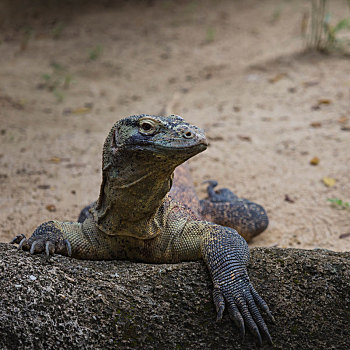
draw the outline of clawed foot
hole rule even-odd
[[[228,309],[229,315],[239,329],[242,340],[244,339],[246,326],[255,337],[260,345],[262,345],[262,335],[266,338],[269,344],[273,344],[266,324],[259,311],[258,306],[263,309],[273,323],[275,323],[275,319],[271,313],[267,304],[260,296],[249,282],[248,280],[242,283],[245,284],[244,288],[227,288],[222,289],[218,285],[214,286],[213,297],[217,313],[217,321],[221,320],[222,318],[225,307]]]
[[[24,234],[17,235],[10,243],[13,244],[18,244],[18,249],[20,249],[28,251],[32,254],[43,253],[44,251],[46,255],[49,256],[57,253],[61,255],[70,256],[72,255],[72,250],[70,242],[66,238],[65,240],[63,236],[51,222],[40,225],[35,231],[32,236],[28,240]]]

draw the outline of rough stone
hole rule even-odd
[[[237,330],[226,314],[222,322],[217,323],[211,296],[211,283],[204,262],[191,262],[172,265],[157,265],[119,261],[84,261],[55,256],[48,260],[43,256],[33,256],[6,244],[0,244],[0,349],[253,349],[257,347],[252,336],[248,334],[242,344]],[[276,319],[276,324],[268,323],[275,349],[350,349],[350,253],[338,253],[322,250],[313,251],[290,249],[266,248],[256,248],[251,251],[250,277],[255,287],[268,303]],[[265,342],[261,349],[273,348]]]

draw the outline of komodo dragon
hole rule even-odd
[[[106,139],[103,149],[102,174],[102,183],[98,200],[90,209],[90,213],[83,222],[67,222],[51,221],[41,224],[28,239],[22,234],[15,237],[11,243],[19,243],[18,249],[30,250],[31,254],[44,252],[48,255],[56,253],[81,259],[125,259],[153,263],[173,263],[203,259],[207,264],[213,283],[213,298],[217,313],[217,320],[222,318],[225,307],[240,330],[241,336],[244,337],[246,326],[261,345],[263,334],[271,344],[272,342],[268,329],[258,307],[262,308],[273,322],[273,318],[266,303],[250,283],[246,267],[249,260],[249,250],[246,241],[232,228],[219,225],[202,219],[207,218],[224,222],[233,221],[232,226],[237,228],[249,238],[261,231],[267,226],[267,217],[262,207],[246,200],[240,200],[227,190],[216,192],[212,189],[216,184],[211,181],[208,190],[210,200],[199,202],[190,181],[182,175],[189,171],[183,165],[175,171],[175,180],[172,188],[174,169],[188,159],[207,149],[207,141],[202,130],[186,122],[179,116],[162,117],[146,115],[126,117],[115,123]],[[219,214],[213,214],[216,205],[219,209]]]

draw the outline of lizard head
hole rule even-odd
[[[185,122],[183,118],[173,115],[167,117],[163,117],[147,115],[139,115],[122,119],[115,124],[114,129],[112,143],[112,147],[119,151],[134,152],[141,152],[149,157],[153,156],[158,159],[167,158],[177,159],[181,163],[187,159],[205,150],[208,144],[203,131],[197,127]]]
[[[139,115],[125,118],[120,120],[115,123],[106,139],[103,149],[102,172],[102,181],[99,198],[96,204],[91,210],[100,229],[108,234],[115,235],[117,231],[125,221],[137,221],[145,218],[148,220],[156,211],[172,185],[173,172],[177,166],[193,156],[207,149],[207,141],[202,130],[184,121],[181,117],[173,115],[165,117],[146,115]],[[141,230],[140,236],[145,235],[147,230]]]

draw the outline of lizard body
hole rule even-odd
[[[91,215],[85,217],[84,222],[67,222],[51,221],[41,224],[28,240],[23,234],[15,237],[11,243],[19,243],[19,247],[34,253],[46,252],[48,255],[56,253],[82,259],[124,259],[154,263],[173,263],[184,261],[203,259],[207,265],[214,284],[213,297],[217,312],[217,318],[221,320],[225,307],[244,336],[246,326],[262,344],[262,333],[271,344],[271,338],[267,327],[258,309],[260,305],[273,320],[267,305],[250,283],[246,267],[249,260],[249,251],[246,241],[232,228],[203,220],[203,209],[194,192],[188,189],[186,202],[181,204],[181,196],[187,181],[177,175],[172,189],[175,168],[193,156],[205,150],[207,146],[207,141],[201,129],[187,123],[179,116],[160,117],[145,115],[127,117],[115,123],[106,139],[103,149],[102,180],[99,198],[90,209]],[[220,202],[227,194],[218,192],[208,196]],[[186,168],[180,166],[177,172],[187,172]],[[259,213],[262,214],[262,208],[258,206]]]

